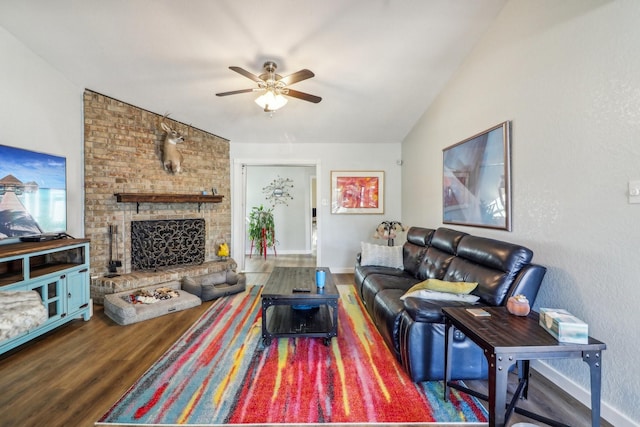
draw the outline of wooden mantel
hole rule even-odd
[[[202,203],[221,203],[224,196],[220,195],[187,194],[151,193],[115,193],[117,202],[130,203],[137,203],[137,212],[139,212],[139,203],[197,203],[199,211]]]

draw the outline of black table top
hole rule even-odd
[[[281,298],[310,300],[317,299],[337,299],[339,294],[329,269],[325,267],[275,267],[263,289],[262,298],[273,299],[277,299]],[[315,275],[316,270],[323,270],[326,274],[325,285],[323,289],[316,286]],[[294,292],[295,289],[305,289],[310,292]]]
[[[467,335],[482,348],[497,353],[504,352],[553,353],[581,352],[587,350],[602,350],[606,348],[605,344],[589,336],[588,344],[560,343],[539,324],[539,314],[533,311],[527,316],[516,316],[509,313],[505,307],[481,307],[492,315],[486,317],[474,316],[463,307],[445,307],[443,312],[453,325]]]

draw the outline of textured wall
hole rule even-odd
[[[238,208],[234,209],[233,234],[236,251],[243,246],[243,241],[245,222],[244,211],[238,201],[245,200],[242,172],[242,164],[257,165],[293,165],[304,166],[316,164],[317,205],[317,258],[319,265],[329,267],[333,273],[346,273],[353,272],[355,256],[360,250],[360,242],[370,240],[378,224],[384,220],[395,220],[400,218],[401,195],[399,189],[401,185],[400,177],[402,166],[397,164],[400,157],[400,143],[376,144],[335,143],[330,141],[324,144],[308,143],[271,144],[253,143],[231,144],[231,155],[233,162],[233,196]],[[384,171],[385,189],[384,214],[352,214],[346,215],[332,214],[330,208],[331,197],[330,176],[332,170],[368,171],[377,170]],[[242,252],[231,255],[239,264],[242,260]],[[417,224],[425,223],[422,218]]]
[[[82,91],[73,86],[59,71],[52,68],[39,56],[27,48],[4,29],[0,27],[0,49],[3,59],[0,68],[0,144],[66,157],[67,161],[67,232],[76,237],[83,237],[83,194],[82,134],[78,113],[82,108]]]
[[[180,175],[164,171],[161,159],[161,149],[165,134],[159,125],[162,116],[88,90],[84,93],[85,171],[85,236],[91,239],[91,264],[92,274],[101,274],[107,271],[109,256],[109,224],[118,226],[117,253],[124,266],[118,272],[131,272],[130,223],[134,220],[147,220],[204,218],[207,224],[206,249],[206,260],[215,259],[216,241],[231,241],[229,141],[167,118],[166,123],[175,128],[185,136],[185,142],[178,146],[184,158],[184,170]],[[135,203],[117,203],[113,193],[156,193],[197,194],[204,190],[210,191],[214,188],[224,197],[222,203],[202,204],[200,212],[196,203],[155,204],[141,203],[138,214]]]
[[[512,120],[513,233],[465,227],[454,227],[473,233],[524,244],[535,250],[534,260],[549,267],[535,307],[564,307],[588,323],[591,335],[607,343],[603,361],[603,401],[610,416],[616,410],[640,423],[640,377],[635,354],[639,338],[640,264],[637,259],[640,236],[640,204],[629,204],[626,194],[628,179],[640,179],[640,57],[637,53],[637,42],[640,38],[640,3],[634,0],[602,1],[511,0],[506,6],[494,24],[403,144],[403,221],[437,227],[442,221],[442,149],[505,120]],[[544,362],[568,380],[562,386],[589,389],[588,365],[577,359]],[[411,182],[427,183],[418,198]],[[614,425],[632,425],[622,417]]]

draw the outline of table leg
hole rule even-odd
[[[444,402],[448,401],[448,398],[450,390],[448,383],[451,377],[452,363],[452,351],[453,335],[454,329],[450,321],[446,317],[445,322],[445,332],[444,336],[445,340],[445,352],[444,387]]]
[[[337,336],[338,332],[338,301],[336,300],[332,300],[329,304],[332,308],[332,334],[333,336]]]
[[[601,352],[597,351],[583,351],[583,359],[590,367],[591,406],[592,422],[592,427],[600,427],[600,412],[601,390]]]
[[[488,357],[489,369],[489,380],[488,382],[489,388],[488,392],[489,396],[489,427],[497,426],[501,427],[505,425],[506,421],[506,416],[505,412],[509,369],[513,358],[503,354],[493,354]]]
[[[268,341],[267,319],[267,309],[270,305],[268,301],[267,300],[263,298],[262,301],[262,307],[261,311],[262,321],[262,333],[263,341],[265,344],[267,339]]]
[[[528,392],[530,373],[530,360],[521,360],[517,362],[519,378],[520,382],[525,381],[525,385],[522,394],[522,399],[528,399]]]

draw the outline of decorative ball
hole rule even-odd
[[[512,314],[518,316],[527,316],[530,311],[530,306],[529,302],[526,297],[527,296],[521,295],[515,295],[517,296],[510,297],[507,302],[507,310]]]

